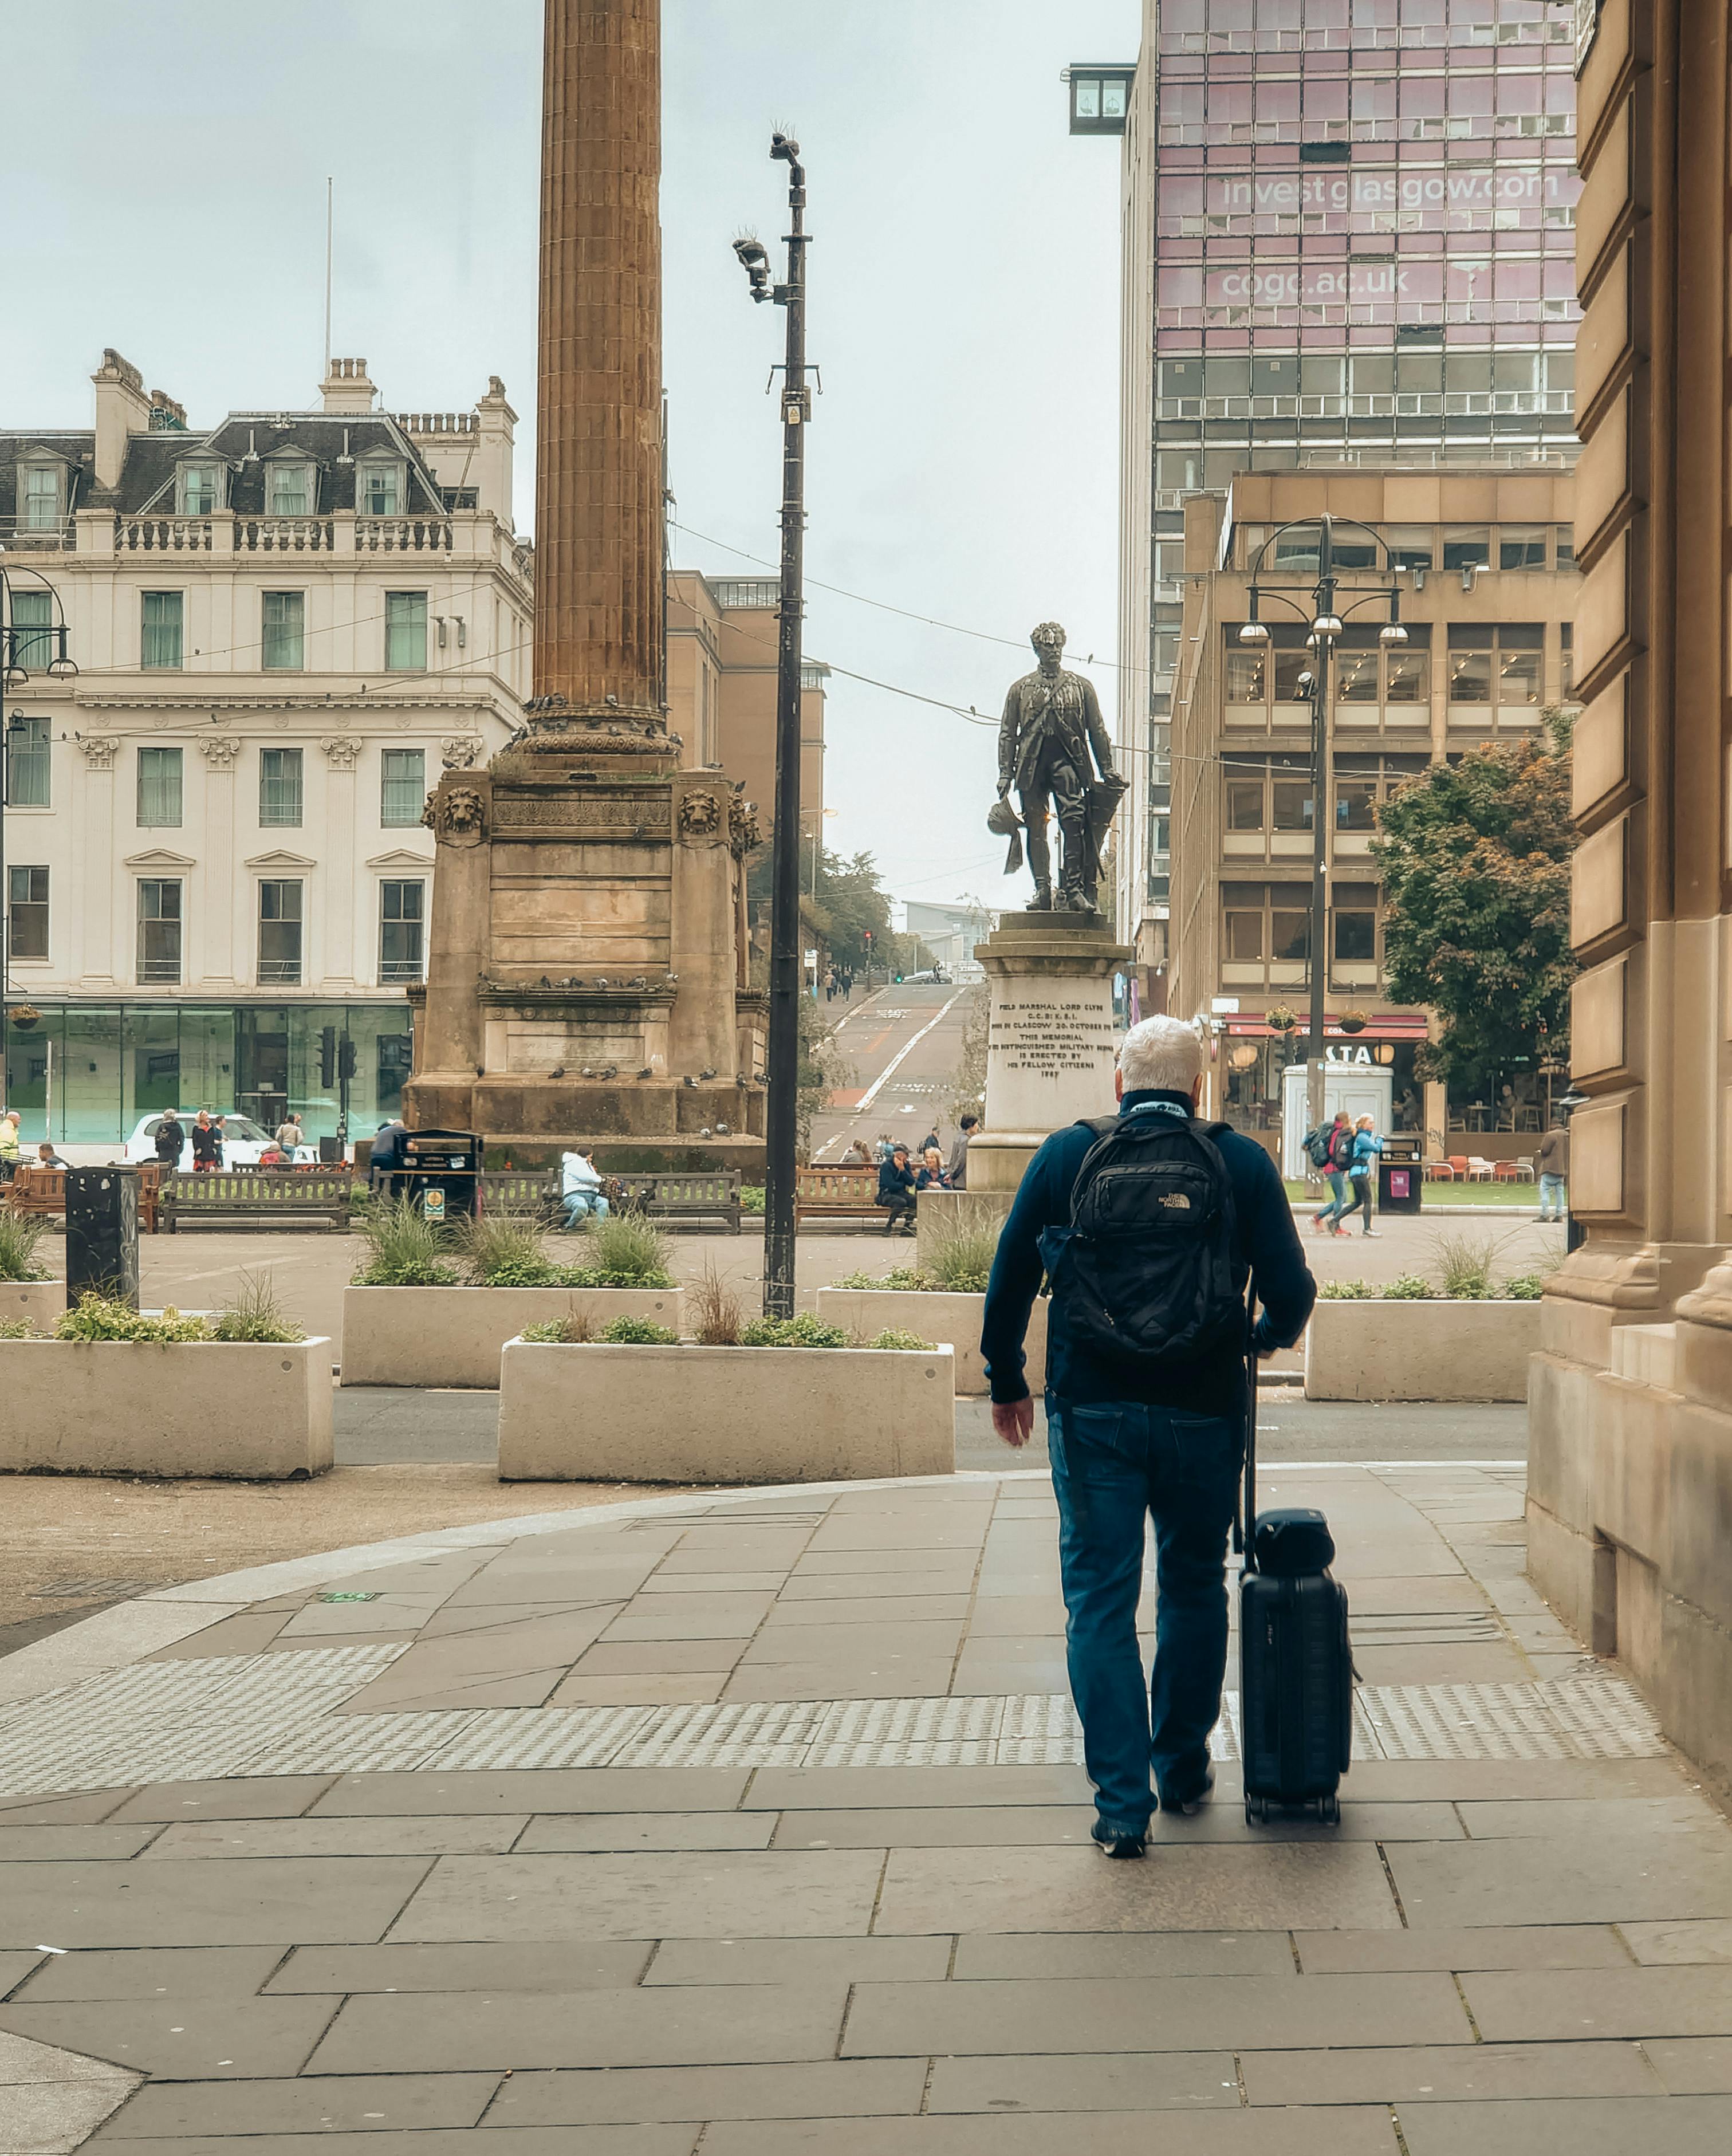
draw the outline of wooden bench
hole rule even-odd
[[[8,1203],[15,1212],[29,1216],[64,1218],[65,1209],[64,1170],[23,1163],[17,1170],[10,1184],[0,1187],[0,1202]],[[142,1232],[156,1232],[162,1168],[156,1163],[139,1166],[139,1225]]]
[[[737,1169],[690,1172],[662,1171],[623,1175],[617,1178],[627,1190],[622,1208],[658,1221],[679,1219],[719,1222],[736,1235],[741,1231],[740,1172]]]
[[[341,1227],[348,1225],[355,1180],[350,1167],[223,1169],[204,1173],[173,1171],[165,1179],[157,1205],[166,1231],[177,1234],[183,1219],[198,1222],[215,1221],[249,1228],[321,1219]]]
[[[797,1171],[795,1217],[797,1228],[807,1219],[838,1219],[870,1224],[880,1224],[886,1215],[877,1202],[879,1170],[876,1165],[809,1167]]]
[[[557,1170],[520,1170],[484,1171],[480,1178],[481,1209],[484,1214],[505,1211],[531,1214],[546,1225],[561,1225],[564,1218],[560,1204],[560,1176]]]

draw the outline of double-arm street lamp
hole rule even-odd
[[[1248,619],[1238,630],[1241,644],[1267,648],[1271,642],[1269,630],[1260,617],[1263,603],[1271,598],[1308,624],[1306,645],[1314,654],[1312,664],[1298,676],[1300,696],[1311,705],[1313,876],[1310,902],[1307,1127],[1314,1128],[1323,1121],[1325,1009],[1328,974],[1327,814],[1330,798],[1330,712],[1335,652],[1347,618],[1363,608],[1381,605],[1387,613],[1378,635],[1381,644],[1405,644],[1408,634],[1400,619],[1400,576],[1386,543],[1374,530],[1352,521],[1324,516],[1277,526],[1251,558]],[[1315,533],[1317,573],[1312,583],[1270,583],[1261,580],[1265,557],[1310,554],[1293,546],[1294,533]],[[1378,583],[1341,603],[1342,575],[1366,568],[1380,578]],[[1355,559],[1344,567],[1337,562],[1337,533],[1355,533],[1350,547],[1355,557],[1371,551],[1371,562]]]
[[[68,628],[58,593],[32,571],[10,571],[0,564],[0,1106],[3,1106],[6,1086],[6,1033],[10,1005],[9,983],[11,900],[5,854],[5,810],[9,800],[13,749],[24,728],[22,718],[7,712],[7,694],[25,685],[34,670],[56,679],[74,676],[79,670],[68,654]],[[18,624],[15,620],[13,578],[21,573],[32,578],[32,593],[38,587],[49,594],[52,619],[49,623]]]
[[[766,250],[756,238],[742,237],[733,243],[756,302],[772,301],[787,311],[787,334],[781,407],[784,429],[775,782],[772,842],[772,889],[767,1072],[764,1314],[792,1318],[795,1309],[795,1200],[801,980],[799,875],[804,434],[812,413],[805,353],[806,189],[798,142],[779,131],[772,136],[770,156],[787,164],[789,214],[786,282],[772,284]]]

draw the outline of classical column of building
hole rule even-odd
[[[664,700],[664,466],[661,409],[659,0],[546,0],[544,83],[536,502],[536,595],[533,682],[535,696],[561,696],[571,709],[659,713]]]

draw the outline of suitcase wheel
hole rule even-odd
[[[1244,1805],[1246,1823],[1250,1825],[1267,1824],[1268,1817],[1268,1807],[1266,1800],[1247,1796]]]
[[[1340,1823],[1341,1815],[1339,1794],[1332,1794],[1319,1799],[1319,1818],[1321,1824],[1338,1826]]]

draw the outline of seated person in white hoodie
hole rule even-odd
[[[592,1150],[566,1151],[562,1155],[561,1195],[569,1224],[576,1228],[585,1217],[607,1218],[609,1209],[607,1200],[602,1194],[602,1179],[591,1158]]]

